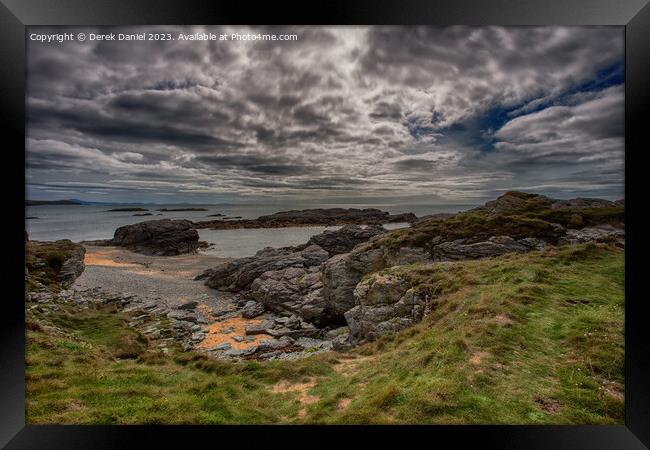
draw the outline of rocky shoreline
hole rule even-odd
[[[260,228],[274,228],[304,226],[362,225],[380,225],[388,223],[397,223],[401,222],[412,223],[418,219],[413,213],[393,214],[372,208],[362,209],[351,208],[347,209],[341,208],[329,208],[327,209],[311,209],[287,211],[259,217],[255,219],[223,219],[194,222],[194,227],[198,229],[204,228],[213,229]]]
[[[210,287],[234,293],[240,297],[239,305],[260,313],[265,310],[293,314],[313,336],[329,336],[334,349],[344,349],[403,329],[421,320],[425,313],[435,302],[435,294],[400,279],[382,274],[385,269],[413,264],[432,264],[495,257],[509,253],[524,253],[541,250],[552,246],[583,243],[607,243],[624,247],[625,241],[623,210],[621,204],[598,199],[557,200],[538,195],[510,192],[476,209],[447,217],[434,217],[414,223],[409,229],[388,232],[377,227],[362,235],[354,226],[316,236],[304,245],[290,248],[261,250],[255,256],[224,263],[199,275]],[[292,331],[275,323],[268,323],[267,334],[290,335]],[[342,240],[349,245],[335,245]]]
[[[74,299],[90,298],[92,302],[101,302],[108,298],[128,311],[137,312],[131,324],[149,337],[165,336],[176,341],[186,350],[196,349],[218,358],[235,359],[287,359],[330,350],[343,350],[404,329],[418,322],[436,306],[436,291],[429,286],[415,283],[402,273],[410,267],[425,268],[429,265],[544,250],[556,246],[592,243],[625,246],[624,203],[595,199],[559,200],[532,194],[509,192],[479,208],[452,215],[434,215],[416,220],[414,215],[391,216],[378,210],[361,210],[336,218],[330,209],[327,214],[299,214],[295,211],[260,217],[254,221],[257,225],[306,224],[313,220],[365,220],[364,227],[354,224],[313,236],[304,244],[292,247],[261,249],[254,256],[225,261],[207,269],[196,277],[219,296],[230,295],[230,308],[215,310],[194,301],[172,305],[139,299],[134,295],[116,296],[91,290],[84,292],[65,290],[55,298]],[[195,222],[165,219],[120,227],[112,240],[100,241],[101,245],[121,246],[144,254],[166,256],[195,252],[199,245]],[[84,253],[73,250],[63,264],[63,280],[78,276]],[[406,221],[412,224],[409,228],[388,231],[379,224],[367,222]],[[35,299],[36,303],[57,303],[46,299],[47,294],[41,289]],[[397,267],[401,269],[400,275],[390,271]]]

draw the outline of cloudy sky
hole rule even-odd
[[[29,198],[137,202],[257,202],[265,200],[339,202],[479,203],[512,188],[560,197],[588,196],[615,199],[623,197],[624,143],[624,32],[622,27],[523,27],[501,28],[451,27],[315,27],[267,28],[226,27],[55,28],[31,27],[30,32],[133,32],[154,31],[176,33],[296,33],[298,41],[70,42],[49,44],[28,42],[27,181]]]

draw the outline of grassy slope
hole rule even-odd
[[[122,314],[103,310],[89,311],[71,318],[63,312],[47,319],[34,317],[28,324],[27,374],[28,392],[27,418],[30,423],[528,423],[622,423],[624,280],[623,250],[604,246],[580,245],[522,255],[506,255],[495,259],[423,266],[417,265],[389,269],[437,296],[437,306],[424,322],[395,336],[362,346],[347,354],[326,353],[296,362],[218,362],[190,353],[166,357],[156,353],[153,347],[126,327]],[[298,391],[274,393],[271,388],[278,382],[300,383],[312,379],[317,384],[302,394]],[[65,335],[46,329],[49,319],[71,334]]]

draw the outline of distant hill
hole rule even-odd
[[[88,203],[75,199],[70,199],[66,200],[26,200],[25,202],[26,206],[51,205],[83,205]]]

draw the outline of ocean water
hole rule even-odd
[[[135,212],[109,212],[108,209],[128,207],[130,205],[43,205],[26,207],[26,217],[37,217],[37,219],[26,219],[26,229],[30,239],[48,241],[62,239],[69,239],[75,242],[86,240],[110,239],[118,227],[143,221],[166,218],[177,219],[187,219],[195,221],[216,219],[208,215],[220,213],[230,217],[240,216],[246,219],[256,218],[260,216],[293,209],[338,207],[351,208],[361,208],[372,207],[393,213],[413,212],[418,216],[443,212],[456,212],[474,207],[471,205],[446,205],[442,206],[430,205],[342,205],[320,204],[293,206],[268,204],[264,205],[177,205],[152,206],[134,205],[149,210],[154,216],[134,216]],[[279,247],[303,244],[312,236],[320,233],[327,229],[336,229],[340,227],[315,226],[263,229],[199,230],[200,239],[215,244],[201,252],[224,257],[238,257],[249,256],[266,247]],[[205,208],[209,211],[160,212],[155,209],[168,208],[188,208],[186,207]],[[408,224],[388,224],[384,226],[390,229],[408,226]]]

